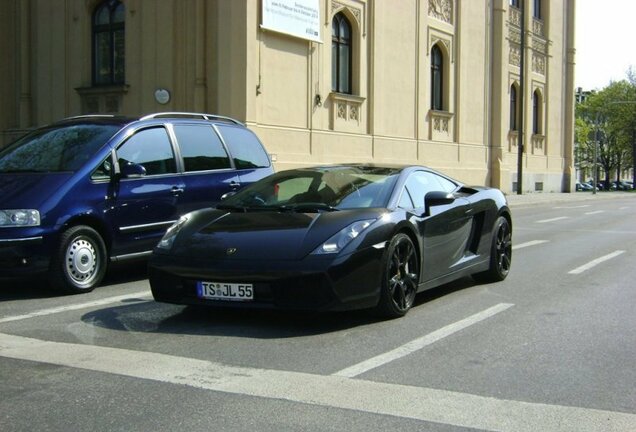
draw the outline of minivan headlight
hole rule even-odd
[[[40,214],[38,210],[30,209],[12,209],[10,210],[0,210],[0,227],[19,227],[40,226]]]
[[[334,254],[338,253],[364,230],[371,225],[375,221],[372,219],[370,220],[364,220],[353,223],[340,231],[333,236],[316,249],[313,253],[318,255],[329,254]]]
[[[178,221],[171,226],[166,232],[162,238],[157,245],[157,248],[167,250],[171,249],[174,242],[179,232],[188,220],[189,219],[188,215],[183,215],[185,216],[180,217]]]

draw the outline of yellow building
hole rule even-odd
[[[574,54],[574,0],[63,0],[0,0],[0,145],[5,145],[28,129],[78,114],[105,113],[135,116],[156,111],[208,112],[231,116],[246,122],[262,139],[278,169],[337,162],[420,163],[439,169],[465,182],[496,186],[507,192],[516,191],[519,129],[523,129],[522,190],[570,191],[573,180]]]

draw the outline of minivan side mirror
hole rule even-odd
[[[142,177],[146,175],[146,169],[141,165],[136,163],[130,162],[126,162],[120,166],[121,171],[121,178],[138,178]]]
[[[452,204],[455,200],[455,196],[451,193],[440,191],[431,191],[426,194],[424,199],[425,205],[425,214],[428,215],[430,214],[430,208],[436,206]]]

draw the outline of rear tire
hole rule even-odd
[[[51,262],[51,286],[56,289],[68,293],[76,294],[90,292],[101,282],[106,272],[107,262],[107,253],[104,241],[96,230],[90,227],[82,225],[78,225],[70,228],[61,235],[59,246],[57,251]]]
[[[413,305],[417,291],[419,280],[419,261],[415,247],[409,236],[403,233],[398,233],[390,242],[383,260],[383,273],[381,283],[380,299],[376,309],[378,315],[389,318],[403,317]]]
[[[488,270],[472,275],[473,279],[481,283],[487,283],[503,281],[508,275],[511,266],[512,250],[511,231],[509,222],[505,217],[501,216],[496,220],[493,231],[493,235],[491,243],[490,258],[490,266]]]

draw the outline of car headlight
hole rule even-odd
[[[313,254],[333,254],[338,253],[364,230],[372,224],[375,220],[372,219],[368,220],[364,220],[353,223],[340,231],[330,238],[313,252]]]
[[[171,249],[176,238],[178,234],[189,218],[188,215],[183,215],[185,216],[180,217],[178,221],[171,226],[166,232],[162,238],[157,245],[158,248],[167,250]]]
[[[0,210],[0,227],[17,227],[40,226],[40,214],[38,210],[30,209],[13,209],[11,210]]]

